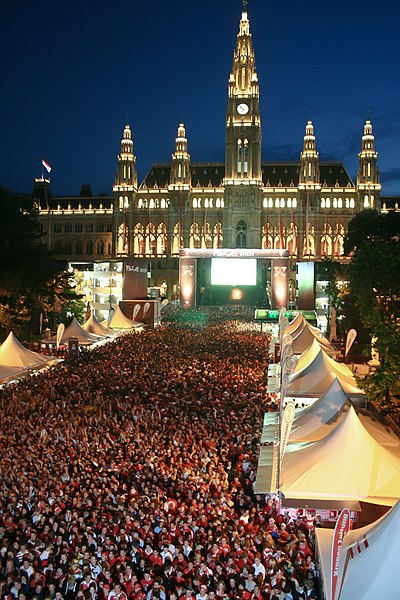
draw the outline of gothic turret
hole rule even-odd
[[[113,207],[113,255],[126,255],[132,253],[132,241],[133,237],[132,228],[132,211],[136,202],[137,186],[136,157],[133,152],[133,144],[130,126],[127,124],[124,129],[120,153],[118,157],[117,169],[113,189],[114,202]]]
[[[184,124],[181,122],[178,128],[177,137],[175,141],[175,151],[172,155],[172,161],[170,181],[171,185],[190,185],[191,176],[190,171],[190,156],[187,150],[188,146]]]
[[[247,2],[243,2],[243,7],[234,55],[232,69],[228,83],[228,103],[227,107],[225,177],[226,183],[246,181],[261,182],[261,123],[259,105],[259,87],[255,64],[255,56],[252,43],[252,38],[247,11]]]
[[[124,129],[123,136],[121,143],[121,151],[118,157],[118,162],[114,188],[117,186],[124,188],[137,188],[136,158],[133,152],[133,144],[130,126],[127,124]]]
[[[366,120],[364,127],[364,134],[362,137],[362,151],[358,154],[359,162],[359,167],[357,177],[357,185],[359,192],[359,196],[361,203],[361,207],[366,208],[378,208],[379,193],[381,189],[379,177],[379,172],[377,164],[378,153],[375,149],[375,140],[372,127],[370,120]]]
[[[301,152],[300,159],[299,189],[320,189],[319,153],[316,150],[316,138],[314,134],[314,127],[312,121],[308,120],[306,127],[306,133],[304,137],[303,151]]]

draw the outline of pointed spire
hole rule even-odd
[[[236,48],[234,53],[232,70],[229,79],[229,97],[250,96],[259,97],[258,79],[255,66],[255,56],[252,43],[252,36],[250,32],[250,25],[247,13],[247,0],[243,0],[243,11],[241,17],[237,39]]]
[[[129,124],[126,124],[123,132],[123,136],[121,140],[121,150],[118,156],[118,163],[115,181],[115,186],[132,186],[137,187],[137,175],[135,165],[136,161],[136,157],[133,152],[134,142],[133,144],[131,129]]]
[[[379,172],[377,164],[378,153],[375,149],[375,139],[372,126],[370,119],[367,119],[364,126],[362,140],[362,147],[361,151],[358,155],[359,161],[359,168],[357,178],[357,184],[360,190],[368,189],[369,193],[373,189],[379,191],[381,187],[379,180]],[[368,205],[364,203],[364,208],[371,205],[368,198]]]
[[[308,119],[303,145],[303,151],[301,152],[300,159],[301,166],[300,171],[299,183],[308,188],[314,188],[320,184],[319,155],[316,149],[316,138],[314,134],[314,127],[312,121]]]
[[[172,156],[172,163],[170,183],[173,185],[190,184],[191,175],[190,172],[190,156],[188,152],[188,142],[186,136],[186,132],[184,124],[181,122],[178,127],[177,136],[175,140],[175,151]]]

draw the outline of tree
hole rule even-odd
[[[334,317],[335,321],[333,324],[332,321],[332,314],[337,315],[343,301],[343,296],[346,286],[345,282],[346,276],[346,270],[345,266],[338,262],[331,259],[326,259],[320,264],[319,276],[320,280],[327,282],[323,289],[328,298],[330,309],[327,316],[328,318],[328,327],[331,333],[330,338],[337,338],[337,333],[332,334],[336,329],[336,316]]]
[[[374,210],[360,212],[351,222],[345,244],[346,252],[353,253],[348,269],[350,284],[350,292],[355,301],[360,312],[361,321],[376,339],[375,346],[381,357],[380,365],[373,374],[367,377],[363,384],[371,399],[388,398],[390,394],[400,394],[400,359],[398,350],[400,346],[400,215],[395,213],[379,214]]]
[[[41,312],[48,319],[54,310],[55,301],[60,302],[61,306],[72,299],[78,302],[79,296],[74,293],[72,275],[66,271],[66,263],[56,259],[48,250],[39,231],[36,208],[28,195],[14,194],[0,187],[0,201],[2,208],[2,218],[0,222],[0,328],[5,333],[12,330],[18,335],[31,336],[34,330],[39,334],[39,320]]]

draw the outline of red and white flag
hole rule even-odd
[[[48,173],[50,173],[52,168],[51,168],[50,164],[46,161],[44,157],[42,157],[42,166],[46,169]]]

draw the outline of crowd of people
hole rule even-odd
[[[72,361],[66,361],[48,371],[0,390],[0,438],[2,459],[0,466],[0,597],[5,599],[66,600],[71,598],[149,600],[224,600],[230,598],[252,600],[295,600],[318,597],[312,524],[299,517],[279,513],[276,498],[253,493],[264,412],[276,409],[275,398],[267,394],[268,335],[220,317],[217,322],[193,329],[172,324],[122,337]]]

